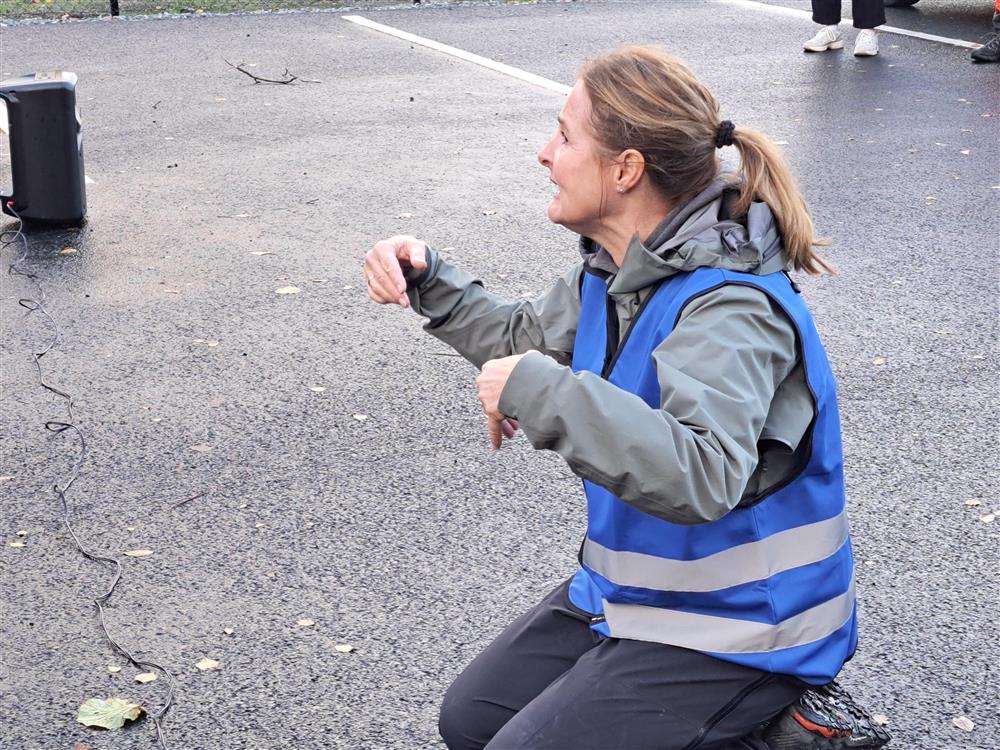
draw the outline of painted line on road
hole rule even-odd
[[[919,32],[886,25],[878,26],[878,31],[893,34],[946,44],[963,48],[972,49],[982,46],[977,43]],[[717,0],[723,3],[754,10],[762,10],[776,14],[788,15],[811,20],[812,14],[808,11],[782,6],[777,6],[755,0]],[[853,18],[843,17],[841,22],[848,23],[853,23]]]
[[[438,51],[535,85],[554,92],[566,95],[571,91],[571,87],[508,65],[447,45],[388,26],[374,22],[361,16],[350,15],[341,17],[347,21]]]

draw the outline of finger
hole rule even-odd
[[[371,297],[381,304],[394,303],[402,304],[399,299],[401,295],[384,270],[379,257],[370,257],[366,259],[365,269],[366,281]]]
[[[516,432],[516,428],[512,424],[512,420],[508,419],[504,419],[501,423],[501,428],[504,436],[508,439],[512,438]]]
[[[419,270],[427,269],[426,254],[426,246],[422,241],[414,240],[406,244],[406,258],[412,267]]]
[[[502,444],[502,433],[500,425],[500,421],[491,416],[488,419],[488,428],[492,449],[496,450],[500,448]]]

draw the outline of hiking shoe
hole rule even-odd
[[[815,52],[840,49],[844,46],[841,33],[836,26],[827,26],[822,28],[811,38],[803,44],[804,51]]]
[[[972,50],[971,57],[974,62],[1000,62],[1000,33],[992,33],[986,43],[980,47]]]
[[[802,697],[767,728],[763,738],[771,750],[852,750],[880,748],[888,743],[891,738],[888,732],[857,704],[845,690],[835,682],[808,690]]]
[[[878,53],[878,45],[877,32],[873,29],[862,29],[857,36],[854,49],[854,55],[859,57],[870,56],[876,56]]]

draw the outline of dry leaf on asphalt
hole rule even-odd
[[[126,721],[133,721],[137,719],[145,712],[140,705],[129,702],[120,698],[113,698],[106,700],[93,698],[84,702],[80,707],[76,720],[85,726],[109,729],[121,728]]]
[[[190,450],[193,450],[199,452],[208,452],[212,451],[212,446],[205,444],[198,444],[196,445],[190,446]]]
[[[109,673],[114,674],[121,672],[122,668],[116,665],[107,665],[107,669]]]
[[[408,213],[401,213],[396,215],[397,220],[398,219],[409,219],[414,217],[414,213],[410,213],[406,212]]]
[[[9,546],[12,547],[17,548],[21,548],[26,547],[26,543],[19,541],[11,541],[13,542],[9,542]]]
[[[20,530],[16,531],[16,536],[20,537],[24,537],[28,536],[29,532],[26,530]]]
[[[143,549],[138,549],[134,550],[124,551],[124,555],[131,557],[144,557],[149,556],[153,554],[153,550]]]
[[[881,714],[874,714],[872,717],[875,722],[881,726],[886,726],[891,722],[888,716]]]
[[[981,505],[981,501],[977,499],[970,499],[966,501],[965,500],[965,505],[970,507],[979,506]]]
[[[354,413],[353,418],[358,421],[362,421],[362,422],[368,419],[368,415],[358,413],[360,414],[355,414]]]
[[[215,670],[220,667],[220,662],[216,660],[207,657],[202,659],[195,664],[196,668],[203,672]]]
[[[75,248],[71,247],[65,247],[61,252],[60,254],[74,254],[78,252],[79,251]]]
[[[990,513],[980,517],[980,521],[984,523],[992,523],[995,519],[995,514]]]
[[[496,210],[484,210],[483,209],[482,214],[486,216],[491,216],[496,214]]]
[[[960,716],[955,718],[954,718],[952,722],[954,726],[966,732],[972,732],[975,726],[974,722],[966,716]]]
[[[308,618],[304,618],[297,620],[297,625],[304,627],[310,627],[315,625],[315,620]]]
[[[223,633],[226,635],[233,635],[235,631],[233,630],[235,629],[227,627],[223,629]]]
[[[314,387],[310,387],[310,390],[314,392],[320,393],[325,391],[326,389],[325,387],[317,386],[312,386]]]
[[[885,364],[886,360],[884,357],[877,357],[872,360],[873,365],[881,365]]]
[[[337,652],[342,653],[349,653],[353,651],[354,647],[348,644],[336,644],[334,648]]]
[[[281,295],[291,294],[295,294],[300,293],[301,290],[297,287],[293,286],[285,286],[275,290],[275,293]]]
[[[270,255],[274,254],[273,252],[269,251],[251,251],[250,255],[251,254],[257,256]]]
[[[150,672],[138,673],[134,678],[135,682],[142,684],[145,684],[156,680],[158,676],[154,673]]]

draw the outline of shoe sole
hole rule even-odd
[[[842,49],[844,45],[844,41],[836,41],[824,46],[804,46],[803,49],[808,52],[820,52],[830,50],[837,50]]]
[[[878,55],[878,52],[855,51],[853,56],[860,57],[873,57]]]

